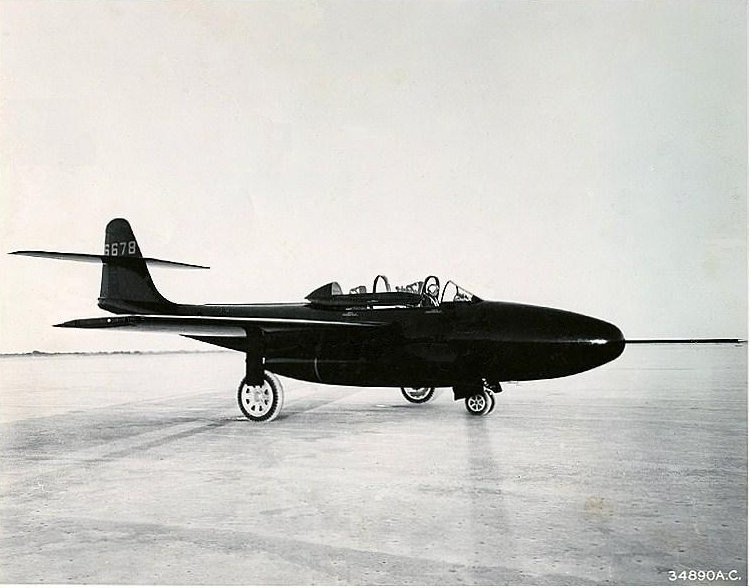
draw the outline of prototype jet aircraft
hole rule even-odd
[[[398,387],[407,401],[420,404],[431,400],[437,387],[453,387],[454,400],[463,400],[470,415],[482,416],[491,413],[502,382],[555,378],[582,372],[612,361],[621,354],[626,344],[619,328],[607,322],[567,311],[514,303],[485,301],[449,280],[443,287],[435,275],[392,292],[386,277],[376,276],[371,293],[363,285],[345,294],[336,281],[312,291],[301,304],[182,305],[165,299],[156,289],[146,265],[152,264],[196,269],[200,266],[143,257],[128,220],[115,218],[106,227],[103,255],[37,251],[17,251],[13,254],[103,263],[99,308],[120,316],[78,319],[62,323],[55,327],[172,332],[213,345],[245,353],[246,370],[237,394],[240,410],[252,422],[272,421],[281,411],[284,396],[282,386],[275,374],[317,383],[378,387]]]

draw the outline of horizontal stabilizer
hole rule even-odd
[[[101,317],[71,320],[54,326],[65,328],[75,328],[98,329],[116,328],[121,330],[167,332],[190,335],[244,336],[248,328],[260,329],[267,332],[280,331],[334,328],[373,327],[381,326],[381,323],[371,322],[358,322],[279,318],[244,318],[188,316],[128,315],[113,317]]]
[[[108,263],[120,263],[124,265],[134,260],[143,261],[154,266],[160,266],[173,268],[190,269],[210,269],[210,267],[145,257],[132,257],[121,255],[107,255],[76,253],[41,251],[14,251],[9,254],[45,258],[95,263],[97,262]]]

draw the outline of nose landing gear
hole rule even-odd
[[[474,416],[483,416],[488,414],[493,410],[495,402],[493,395],[483,391],[465,398],[465,405],[468,412]]]
[[[459,388],[454,388],[454,392],[458,399],[462,396],[464,399],[466,408],[469,413],[474,416],[485,416],[493,412],[496,405],[495,394],[503,391],[499,383],[489,383],[484,380],[480,390],[479,386],[473,388],[473,390],[467,390]]]

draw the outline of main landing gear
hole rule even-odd
[[[405,388],[401,387],[401,392],[405,399],[411,403],[420,404],[428,402],[433,399],[435,391],[435,387]]]
[[[278,378],[273,374],[266,371],[263,375],[263,382],[259,385],[251,385],[246,382],[247,378],[243,378],[238,389],[238,403],[241,411],[247,419],[257,422],[270,422],[278,416],[282,408],[284,399],[283,388]]]

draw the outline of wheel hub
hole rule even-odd
[[[250,386],[246,385],[243,389],[242,396],[243,403],[249,413],[257,417],[263,416],[270,410],[272,402],[271,394],[267,382],[260,386]]]
[[[477,394],[469,398],[467,403],[470,409],[475,412],[480,412],[485,409],[486,403],[485,396]]]
[[[426,396],[430,389],[426,387],[420,388],[414,388],[410,389],[409,393],[412,397],[416,399],[420,399]]]

